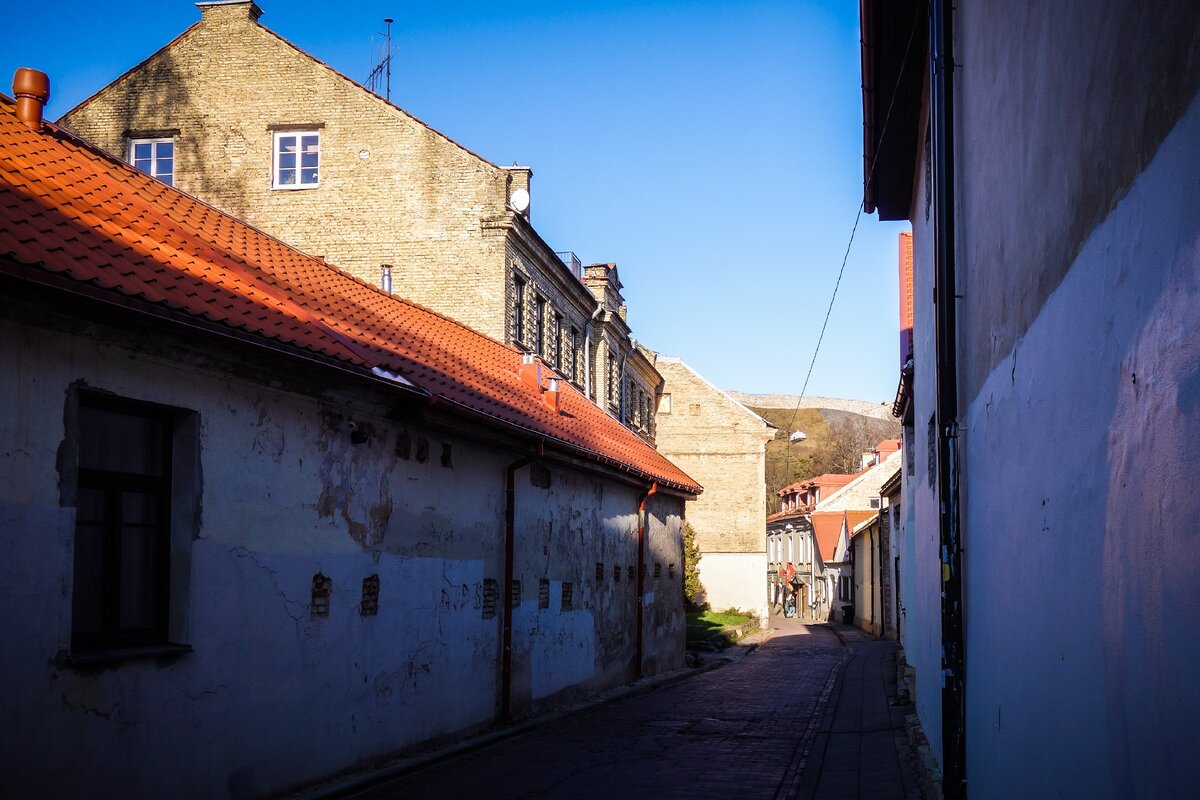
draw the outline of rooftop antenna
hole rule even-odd
[[[368,77],[366,82],[370,90],[378,94],[378,85],[382,77],[384,82],[385,94],[385,99],[390,102],[390,87],[392,50],[391,37],[391,25],[395,21],[391,18],[385,18],[386,33],[377,34],[386,37],[386,44],[384,54],[379,63],[375,65]]]

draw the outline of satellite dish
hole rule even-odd
[[[528,191],[522,188],[519,188],[511,193],[509,201],[510,208],[519,213],[523,213],[528,209],[530,201],[530,196]]]

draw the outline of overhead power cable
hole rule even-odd
[[[858,206],[835,284],[802,387],[788,427],[788,435],[791,435],[817,359],[848,260],[856,233],[862,214],[865,209],[864,200],[860,198]],[[880,151],[880,145],[884,139],[896,100],[920,18],[920,5],[917,5],[904,54],[876,145],[874,154],[864,187],[869,186],[873,179]],[[786,449],[785,470],[789,479],[791,475],[790,465],[791,450],[790,446]]]

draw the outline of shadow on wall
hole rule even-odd
[[[127,159],[129,139],[172,131],[175,139],[174,185],[194,196],[200,197],[234,217],[245,219],[248,209],[246,199],[250,188],[243,162],[252,148],[241,130],[233,126],[223,129],[210,125],[193,124],[188,117],[193,99],[186,78],[187,72],[179,63],[175,54],[169,50],[160,53],[150,62],[130,77],[120,90],[123,94],[115,110],[121,134],[119,158]],[[94,128],[98,122],[93,121],[83,129]]]

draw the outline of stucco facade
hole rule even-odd
[[[1108,0],[1097,3],[1033,3],[1016,12],[1005,3],[937,4],[954,33],[952,92],[953,112],[940,117],[925,93],[893,118],[911,122],[919,145],[913,165],[888,154],[879,160],[880,184],[900,178],[899,204],[885,207],[913,221],[915,368],[905,446],[913,454],[904,479],[903,637],[906,658],[916,667],[917,709],[939,767],[964,780],[944,786],[947,796],[1175,797],[1191,794],[1200,706],[1189,701],[1200,643],[1187,633],[1200,623],[1200,547],[1193,531],[1200,504],[1192,484],[1194,443],[1200,438],[1199,370],[1200,196],[1200,8],[1186,1],[1160,4],[1151,15],[1138,3]],[[943,555],[938,512],[958,499],[962,562],[945,568],[962,589],[963,638],[942,627]],[[958,359],[939,363],[935,274],[950,269],[957,320],[951,331]],[[964,647],[962,709],[943,707],[943,638],[949,651]],[[938,444],[954,436],[958,498],[937,490]],[[904,48],[908,30],[880,38],[864,37],[879,53]],[[939,380],[957,391],[955,407],[936,409]],[[864,86],[895,86],[896,72],[883,70],[864,78]],[[952,135],[957,145],[941,160],[937,143]],[[938,227],[940,199],[955,215]],[[944,85],[926,66],[925,87]]]
[[[0,556],[6,569],[0,595],[0,666],[9,687],[0,697],[0,716],[13,733],[0,750],[0,773],[6,797],[260,798],[378,763],[683,665],[682,531],[684,502],[701,488],[674,465],[531,357],[447,318],[358,281],[157,181],[40,119],[47,76],[22,69],[23,103],[0,97],[0,399],[9,411],[0,420]]]
[[[688,521],[696,532],[696,542],[703,555],[698,565],[709,605],[717,610],[732,607],[755,611],[765,623],[767,616],[766,578],[767,574],[765,495],[765,445],[776,432],[767,422],[711,384],[680,359],[659,356],[657,365],[665,380],[659,411],[657,449],[705,485],[705,493],[688,508]]]
[[[0,759],[8,790],[19,796],[68,796],[100,786],[123,787],[122,797],[210,797],[275,791],[425,742],[479,731],[498,717],[501,614],[486,585],[503,586],[504,473],[514,454],[390,419],[387,398],[272,368],[270,375],[292,389],[281,391],[245,376],[256,367],[157,336],[153,354],[108,330],[82,332],[68,320],[51,320],[61,331],[10,320],[3,322],[0,393],[13,412],[0,428],[4,451],[13,453],[0,499],[5,531],[2,548],[8,576],[0,632],[6,639],[4,717],[25,735],[11,739]],[[172,569],[177,588],[173,637],[192,651],[175,657],[89,666],[56,662],[70,646],[75,509],[64,498],[74,475],[55,458],[72,435],[65,409],[79,387],[185,411],[194,420],[195,514]],[[513,612],[512,705],[520,717],[632,679],[635,629],[638,489],[596,475],[551,465],[548,489],[532,484],[529,466],[517,472],[515,578],[520,584]],[[678,580],[648,578],[644,667],[648,674],[682,665],[682,604]],[[681,564],[682,500],[659,494],[649,499],[648,563]],[[327,617],[314,617],[314,576],[331,580]],[[376,576],[377,612],[364,617],[363,579]],[[352,445],[346,421],[377,433],[368,443]]]

